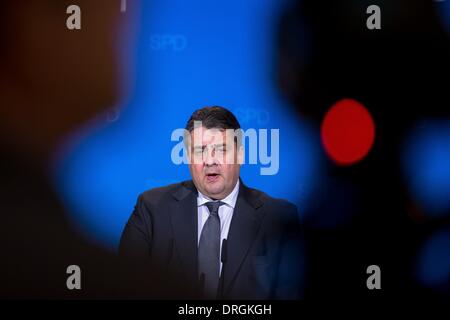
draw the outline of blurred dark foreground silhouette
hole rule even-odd
[[[119,261],[116,255],[90,244],[73,231],[61,204],[52,187],[47,171],[52,154],[60,141],[69,133],[98,113],[103,112],[119,99],[117,39],[120,29],[126,22],[126,15],[121,15],[119,1],[102,0],[92,1],[72,1],[31,0],[27,1],[2,1],[0,5],[0,97],[1,101],[0,118],[0,212],[1,216],[0,229],[0,298],[5,299],[152,298],[189,297],[191,290],[188,284],[183,284],[183,293],[177,292],[179,286],[161,276],[154,278],[152,274],[162,275],[157,265],[138,268],[128,261]],[[66,28],[66,8],[74,3],[82,8],[82,30],[71,31]],[[78,265],[81,270],[81,290],[69,290],[65,284],[69,275],[66,271],[69,265]]]
[[[448,86],[450,38],[438,16],[437,2],[423,0],[411,2],[406,0],[369,2],[341,1],[318,2],[311,0],[294,1],[280,18],[278,33],[277,81],[279,88],[292,103],[298,114],[314,123],[319,138],[321,123],[328,109],[340,99],[351,98],[363,103],[372,115],[376,126],[375,144],[367,157],[360,162],[350,166],[338,166],[323,153],[326,165],[323,180],[304,221],[308,255],[308,268],[306,297],[320,300],[375,298],[424,298],[435,300],[450,296],[450,278],[440,283],[440,290],[422,286],[417,279],[416,257],[425,240],[438,230],[450,230],[450,213],[433,219],[410,193],[404,170],[404,148],[411,132],[430,121],[450,118]],[[379,265],[382,275],[381,290],[368,290],[366,286],[366,268],[372,264]],[[371,4],[378,4],[381,9],[381,30],[368,30],[366,9]]]

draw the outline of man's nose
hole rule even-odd
[[[205,165],[210,166],[216,164],[217,164],[216,158],[215,156],[215,152],[214,148],[210,148],[212,149],[207,150],[206,155],[204,159],[204,161]]]

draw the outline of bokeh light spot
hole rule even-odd
[[[414,201],[427,216],[432,217],[443,217],[450,214],[450,123],[449,119],[441,119],[437,120],[423,119],[414,126],[405,141],[403,153],[403,173],[405,178],[405,182]]]
[[[333,105],[326,114],[322,123],[321,130],[321,136],[323,145],[328,156],[339,165],[351,165],[363,159],[368,153],[373,145],[375,137],[375,124],[370,113],[362,104],[355,100],[351,99],[342,99]]]
[[[444,229],[433,234],[430,238],[426,240],[418,255],[417,268],[417,272],[418,280],[422,285],[442,291],[442,290],[446,291],[450,290],[449,286],[450,282],[450,231]]]

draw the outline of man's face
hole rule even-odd
[[[229,195],[235,186],[239,178],[240,168],[243,152],[241,147],[238,151],[234,136],[224,130],[216,129],[207,129],[204,127],[197,127],[191,132],[189,148],[189,168],[194,183],[198,190],[205,195],[213,199],[222,199]]]

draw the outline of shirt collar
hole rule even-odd
[[[219,200],[225,203],[227,205],[234,209],[236,203],[239,190],[239,183],[240,185],[239,178],[234,188],[230,194],[226,197],[224,197],[226,198]],[[206,196],[199,191],[198,192],[197,203],[198,207],[201,206],[210,201],[215,201],[210,198]]]

